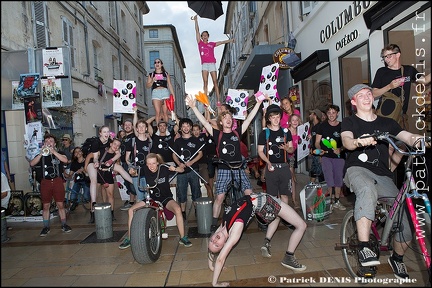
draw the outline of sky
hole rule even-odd
[[[144,16],[144,25],[163,24],[171,24],[175,27],[186,66],[185,72],[186,78],[186,93],[194,95],[203,90],[203,83],[201,73],[201,64],[196,40],[195,27],[194,21],[190,18],[197,14],[188,7],[187,1],[146,1],[151,11]],[[198,21],[200,32],[207,30],[210,36],[208,41],[215,42],[226,40],[229,38],[224,34],[225,17],[228,1],[222,1],[224,14],[215,21],[205,18],[198,17]],[[215,48],[216,67],[218,70],[224,46],[225,45],[221,45]],[[213,87],[211,77],[209,74],[209,81],[208,88],[209,94]],[[170,70],[168,73],[172,73]]]

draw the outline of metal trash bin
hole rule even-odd
[[[1,209],[1,243],[6,242],[10,240],[11,239],[7,237],[7,226],[6,215],[6,211],[5,209]]]
[[[212,199],[208,197],[201,197],[196,200],[197,217],[198,231],[199,234],[210,234],[211,232],[212,216]]]
[[[111,238],[113,237],[112,218],[111,208],[111,204],[109,203],[99,203],[94,206],[96,233],[97,239],[101,240]]]

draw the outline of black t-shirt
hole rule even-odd
[[[120,159],[121,163],[126,163],[126,149],[127,143],[129,143],[133,137],[134,138],[135,138],[135,134],[133,132],[123,137],[120,147],[121,155]]]
[[[85,161],[81,162],[75,161],[73,160],[70,164],[70,170],[71,172],[75,172],[84,167],[85,163]],[[73,180],[76,182],[81,182],[86,180],[87,176],[86,177],[84,173],[76,173]]]
[[[147,156],[150,152],[152,143],[150,139],[150,138],[147,137],[147,139],[143,141],[141,140],[137,137],[135,137],[134,140],[128,142],[126,146],[126,151],[130,151],[131,153],[131,163],[135,163],[133,164],[142,167],[146,166],[146,158]],[[140,176],[144,176],[143,169],[141,169]]]
[[[345,169],[355,166],[363,167],[378,175],[392,177],[393,173],[389,169],[389,144],[384,141],[378,141],[377,145],[373,146],[360,147],[353,151],[349,151],[345,164]],[[402,130],[396,121],[390,118],[382,117],[378,116],[374,121],[369,122],[363,120],[355,115],[343,119],[341,127],[341,132],[348,131],[352,131],[354,139],[358,138],[364,134],[372,134],[376,131],[387,132],[395,136],[399,134]]]
[[[311,149],[313,150],[316,149],[315,143],[318,126],[322,123],[320,122],[315,125],[311,125],[311,130],[310,128],[311,133],[310,148]]]
[[[174,134],[170,132],[170,135],[164,136],[156,135],[156,133],[155,132],[152,136],[153,143],[151,148],[151,152],[154,153],[160,154],[165,162],[173,162],[173,158],[172,154],[173,154],[169,147],[173,148],[174,140]]]
[[[213,128],[213,138],[216,142],[216,146],[219,145],[218,150],[219,158],[224,160],[228,162],[236,162],[238,163],[242,161],[242,157],[240,143],[241,139],[239,138],[241,135],[241,125],[239,125],[236,130],[239,136],[237,136],[234,132],[226,133]],[[230,168],[222,164],[218,164],[218,169],[230,169]],[[219,134],[223,133],[221,138],[219,142]]]
[[[198,161],[198,163],[202,164],[207,163],[207,158],[205,154],[207,143],[207,137],[204,133],[200,133],[200,134],[197,138],[200,144],[199,143],[200,148],[202,145],[206,145],[200,150],[203,151],[203,157],[201,157]]]
[[[401,69],[393,70],[387,67],[382,67],[378,69],[375,75],[373,82],[371,86],[373,88],[383,88],[394,80],[403,76],[405,76],[405,82],[403,86],[388,91],[400,97],[402,94],[402,87],[403,89],[404,93],[403,113],[406,114],[408,107],[411,87],[411,83],[415,83],[418,72],[414,67],[406,65],[402,65],[403,67],[403,75]]]
[[[174,174],[174,172],[172,172],[165,166],[160,166],[159,178],[157,186],[150,191],[150,196],[153,200],[160,201],[162,204],[166,198],[173,198],[173,195],[170,189],[170,185],[169,180]],[[155,172],[150,171],[148,167],[144,165],[143,172],[144,170],[144,175],[146,179],[146,183],[150,186],[154,186],[156,179],[157,175],[157,171]]]
[[[234,203],[230,207],[226,208],[223,217],[223,221],[228,231],[229,231],[232,226],[237,220],[241,220],[244,224],[243,231],[246,229],[247,225],[253,216],[254,214],[253,205],[251,199],[249,195],[242,197]]]
[[[258,145],[263,145],[265,153],[269,159],[271,163],[286,163],[288,158],[288,152],[284,150],[279,148],[280,145],[287,143],[292,140],[292,136],[290,131],[286,128],[281,128],[276,131],[272,130],[268,128],[260,132],[258,139]],[[269,135],[267,140],[266,137],[267,132]],[[268,140],[268,148],[267,145],[267,141]]]
[[[337,148],[341,148],[342,146],[342,142],[340,132],[341,134],[341,122],[337,123],[339,124],[335,126],[329,125],[328,121],[324,121],[317,127],[317,131],[316,134],[322,136],[320,145],[322,150],[324,150],[328,152],[323,155],[323,157],[336,158],[342,158],[344,154],[344,153],[338,156],[333,150],[332,148],[328,148],[323,142],[323,139],[328,139],[326,140],[331,141],[331,138],[335,140],[337,144]]]
[[[108,140],[104,145],[100,139],[99,137],[97,140],[98,141],[93,141],[91,148],[91,153],[94,153],[99,152],[99,159],[98,159],[100,162],[100,159],[108,148],[110,147],[110,143],[113,141],[109,138]],[[91,164],[93,161],[93,157],[90,161]]]
[[[196,137],[192,136],[186,139],[181,137],[176,139],[174,142],[174,148],[173,148],[180,157],[180,163],[184,163],[197,157],[198,153],[195,152],[201,147],[200,143]],[[198,170],[199,166],[197,162],[195,162],[192,166],[193,170]],[[191,171],[189,167],[186,167],[183,173],[186,173]]]
[[[63,172],[65,163],[62,162],[52,154],[51,154],[47,156],[42,156],[39,162],[34,166],[33,165],[33,169],[36,173],[36,180],[40,183],[42,179],[42,178],[47,179],[53,179],[58,177],[62,177]],[[59,155],[60,154],[64,155],[64,152],[59,151]]]

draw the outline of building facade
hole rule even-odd
[[[70,94],[73,105],[69,107],[49,108],[56,122],[55,129],[49,127],[50,132],[60,138],[65,132],[73,135],[75,145],[81,145],[87,137],[97,135],[98,126],[107,125],[117,133],[119,123],[125,115],[113,114],[113,80],[136,80],[136,99],[140,110],[144,115],[148,115],[148,104],[145,86],[147,71],[145,64],[143,16],[150,11],[145,1],[14,1],[1,3],[2,21],[2,60],[12,52],[22,53],[21,57],[15,57],[16,63],[2,62],[2,114],[1,125],[2,151],[7,153],[10,169],[15,177],[16,189],[27,191],[31,190],[28,171],[29,165],[25,157],[25,150],[23,144],[26,124],[23,110],[14,110],[6,104],[11,102],[12,97],[11,80],[19,80],[20,73],[37,73],[40,65],[38,57],[33,57],[33,51],[53,47],[67,47],[71,54],[66,56],[71,68],[66,73],[71,82],[71,91],[64,91],[64,95]],[[11,69],[17,69],[16,79],[4,78]]]
[[[356,83],[371,84],[377,70],[384,65],[380,57],[381,49],[387,44],[396,43],[402,50],[402,64],[414,66],[423,76],[431,73],[430,38],[431,9],[429,1],[404,2],[400,1],[387,2],[379,1],[236,1],[229,3],[226,15],[225,33],[233,34],[237,42],[224,52],[219,71],[219,81],[222,92],[231,88],[255,91],[259,83],[259,77],[262,67],[275,63],[274,54],[281,47],[289,47],[289,35],[291,31],[297,41],[293,52],[300,56],[300,61],[282,72],[278,80],[279,95],[286,95],[292,89],[299,92],[296,105],[301,112],[303,121],[307,121],[308,111],[317,108],[323,110],[329,104],[337,104],[341,109],[339,120],[351,113],[347,94],[347,90]],[[412,84],[408,111],[410,132],[422,133],[430,133],[431,125],[430,98],[430,84],[425,91],[416,91],[416,85]],[[255,126],[249,138],[252,148],[260,128],[261,121],[255,121]],[[305,165],[300,165],[300,171],[305,169]]]

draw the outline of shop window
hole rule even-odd
[[[330,74],[330,69],[329,65],[327,65],[312,75],[302,81],[302,90],[304,110],[304,115],[302,118],[307,120],[309,119],[304,118],[308,115],[308,111],[314,109],[319,109],[325,111],[327,106],[333,103],[333,99],[331,83]]]
[[[415,11],[410,17],[400,22],[384,31],[385,44],[397,44],[401,50],[401,65],[412,65],[419,72],[418,76],[431,74],[431,43],[430,39],[431,31],[431,9],[429,5],[427,9]],[[409,131],[415,133],[431,132],[431,90],[429,85],[420,91],[416,91],[417,85],[412,83],[409,98],[409,103],[407,113]],[[413,115],[419,115],[418,111],[422,111],[422,116],[418,117]],[[376,51],[377,56],[381,51]]]
[[[342,117],[350,116],[353,111],[347,92],[351,87],[357,84],[363,83],[364,84],[370,85],[370,70],[368,65],[369,61],[367,50],[367,44],[365,44],[360,47],[356,49],[351,51],[347,54],[340,58],[341,76],[342,81],[341,86],[342,105],[341,110]]]

